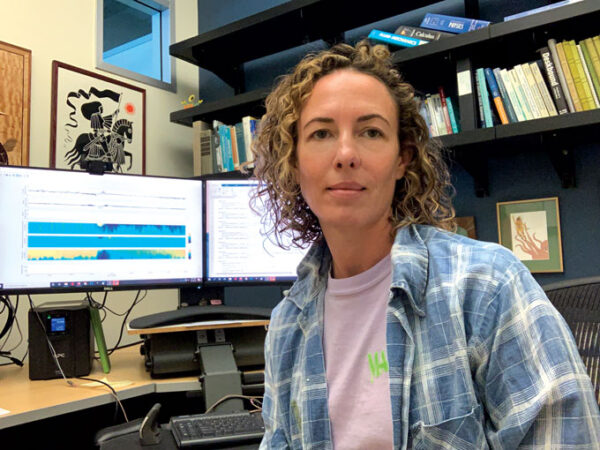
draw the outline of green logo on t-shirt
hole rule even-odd
[[[368,361],[371,374],[371,382],[373,382],[374,378],[378,378],[383,372],[389,372],[389,367],[387,359],[384,350],[379,352],[374,352],[374,354],[368,354]]]

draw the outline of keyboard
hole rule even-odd
[[[175,416],[171,418],[170,423],[171,431],[179,448],[198,447],[229,443],[240,443],[246,441],[259,441],[264,434],[264,423],[260,412],[251,413],[247,411],[231,413],[216,413]]]

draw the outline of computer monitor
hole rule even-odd
[[[250,179],[209,179],[205,181],[206,235],[205,250],[206,254],[205,269],[205,282],[225,285],[291,283],[296,279],[296,268],[308,250],[295,247],[285,250],[276,245],[274,238],[265,236],[268,226],[261,223],[261,216],[252,210],[250,203],[251,192],[258,185],[258,181]]]
[[[201,284],[203,276],[203,256],[202,180],[114,174],[95,175],[84,172],[0,166],[0,290],[1,294],[127,289],[193,286]]]

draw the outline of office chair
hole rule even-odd
[[[578,349],[594,387],[596,400],[600,405],[600,277],[592,277],[564,281],[542,286],[548,297],[567,322],[574,336]]]

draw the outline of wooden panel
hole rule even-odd
[[[9,164],[27,166],[29,162],[29,139],[30,103],[31,55],[31,51],[2,42],[0,44],[0,142],[7,153]]]

